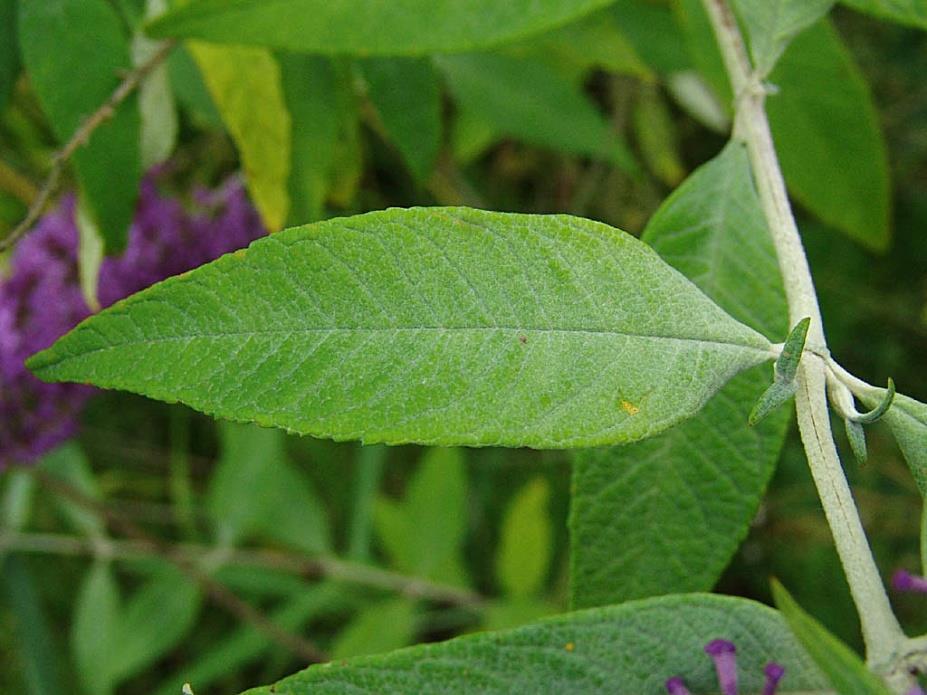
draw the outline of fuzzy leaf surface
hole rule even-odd
[[[620,695],[665,695],[664,680],[675,675],[682,675],[693,692],[715,692],[717,683],[712,663],[702,650],[705,643],[720,636],[737,643],[742,692],[760,692],[763,683],[762,666],[771,659],[786,666],[786,675],[778,692],[782,695],[823,693],[828,685],[809,658],[797,644],[779,614],[763,605],[739,598],[695,594],[660,598],[567,614],[509,631],[477,634],[438,644],[423,645],[387,654],[312,667],[269,686],[248,691],[252,695],[288,695],[401,692],[416,693],[470,692],[493,693],[531,693],[604,692]]]
[[[572,553],[572,602],[575,607],[602,605],[650,595],[711,589],[746,534],[778,456],[788,422],[788,410],[776,413],[755,428],[747,426],[748,413],[771,379],[770,369],[759,367],[736,377],[717,394],[696,417],[651,440],[614,448],[579,452],[574,463],[574,494],[571,513]],[[774,338],[787,331],[785,299],[772,244],[752,181],[744,147],[732,143],[719,156],[696,171],[656,212],[643,237],[669,263],[684,273],[732,315]]]
[[[882,418],[889,426],[906,460],[921,494],[927,498],[927,405],[912,398],[896,393],[891,406]],[[871,397],[865,396],[861,399],[867,407],[876,407],[879,403],[881,395],[874,395]]]
[[[369,55],[422,55],[430,53],[478,50],[558,26],[610,4],[608,0],[412,0],[222,0],[201,0],[175,9],[149,26],[150,34],[160,37],[198,38],[216,42],[262,46],[314,53]]]
[[[770,359],[768,339],[729,316],[638,239],[606,225],[573,217],[498,213],[459,208],[391,209],[299,227],[259,240],[249,248],[143,291],[89,319],[29,363],[44,379],[79,381],[185,403],[212,415],[341,440],[362,438],[368,442],[519,446],[565,448],[624,442],[650,436],[697,412],[707,399],[736,373]]]

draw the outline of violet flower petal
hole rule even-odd
[[[736,660],[736,649],[734,644],[726,640],[720,639],[714,639],[704,647],[704,651],[710,656],[714,662],[722,695],[738,695],[738,686]]]

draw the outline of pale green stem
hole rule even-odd
[[[811,318],[806,352],[798,374],[799,389],[796,394],[797,417],[810,468],[860,619],[870,667],[883,674],[888,673],[899,656],[906,639],[893,613],[838,457],[831,430],[826,395],[826,364],[818,355],[828,355],[819,306],[808,263],[791,209],[764,107],[765,91],[760,79],[752,69],[737,22],[725,0],[702,0],[711,21],[735,95],[735,136],[745,144],[749,153],[753,175],[764,213],[775,246],[787,297],[791,326],[806,316]],[[901,683],[893,682],[892,687],[901,688]]]

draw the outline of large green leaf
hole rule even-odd
[[[394,58],[377,58],[363,61],[361,65],[369,97],[378,114],[387,136],[393,141],[417,180],[422,183],[429,177],[441,146],[441,93],[438,79],[431,61],[424,59]]]
[[[580,452],[574,465],[574,494],[572,504],[572,601],[575,606],[593,606],[664,593],[711,589],[744,536],[778,457],[789,416],[783,411],[753,429],[747,426],[748,413],[769,382],[769,371],[758,368],[737,377],[715,396],[695,418],[651,440],[613,449]],[[698,170],[658,209],[643,236],[666,261],[681,271],[734,316],[773,337],[785,334],[787,310],[774,250],[752,181],[746,150],[733,142],[716,158]]]
[[[619,136],[585,96],[579,87],[538,61],[515,58],[507,55],[486,53],[439,57],[435,60],[447,79],[450,91],[463,107],[493,125],[497,131],[533,144],[566,152],[603,158],[627,170],[634,170],[636,166],[633,157]]]
[[[923,0],[840,0],[843,4],[862,12],[866,12],[886,19],[922,28],[927,29],[927,1]]]
[[[873,99],[866,82],[834,29],[826,20],[798,36],[769,78],[780,90],[767,100],[767,109],[782,168],[792,195],[818,217],[871,249],[884,250],[890,242],[890,186],[886,149]],[[820,85],[839,85],[840,89],[822,89]]]
[[[891,406],[883,418],[890,428],[906,460],[921,494],[927,498],[927,405],[907,396],[896,394]],[[861,400],[870,408],[875,408],[882,399],[882,390],[878,389],[871,394],[864,394]]]
[[[257,241],[250,248],[154,286],[94,316],[30,361],[31,368],[44,379],[81,381],[185,403],[215,415],[339,439],[362,438],[370,442],[524,446],[558,448],[617,443],[647,437],[691,415],[734,374],[771,358],[766,338],[731,318],[640,241],[607,225],[573,217],[505,214],[458,208],[392,209],[295,228]]]
[[[781,617],[769,608],[743,599],[710,595],[685,595],[654,599],[563,615],[507,632],[486,633],[455,639],[444,643],[424,645],[388,654],[313,667],[270,686],[251,690],[251,695],[302,695],[306,694],[407,692],[556,693],[606,692],[618,695],[663,695],[666,678],[681,674],[693,692],[716,692],[717,682],[712,664],[703,651],[703,645],[719,636],[736,643],[742,692],[759,692],[763,684],[762,666],[772,659],[786,667],[786,675],[778,692],[782,695],[825,690],[826,682],[789,632]]]
[[[291,121],[283,94],[279,64],[271,52],[255,48],[218,46],[192,41],[188,47],[197,63],[214,102],[239,151],[245,174],[245,183],[265,226],[275,232],[285,224],[289,207],[288,181],[291,161]]]
[[[227,0],[202,0],[179,8],[150,25],[151,35],[206,39],[211,41],[264,46],[316,53],[370,55],[422,55],[427,53],[464,51],[484,48],[560,25],[607,5],[608,0],[413,0]]]
[[[793,38],[824,16],[834,4],[834,0],[736,0],[736,5],[747,26],[750,39],[750,47],[754,67],[764,75],[768,74]]]
[[[84,120],[104,104],[119,84],[125,72],[131,70],[130,45],[119,18],[106,0],[44,0],[40,2],[21,2],[19,12],[19,35],[23,58],[33,87],[59,141],[68,141]],[[133,216],[141,170],[139,147],[140,120],[136,98],[130,96],[115,112],[113,117],[97,128],[88,142],[74,153],[73,160],[87,210],[100,228],[108,254],[125,247],[128,226]]]

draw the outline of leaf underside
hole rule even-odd
[[[451,208],[392,209],[279,232],[193,272],[168,280],[100,312],[29,362],[42,379],[78,381],[184,403],[214,415],[325,437],[397,443],[527,446],[541,448],[590,446],[641,439],[692,415],[735,373],[769,359],[769,341],[729,316],[637,239],[600,223],[563,216],[520,215]]]

